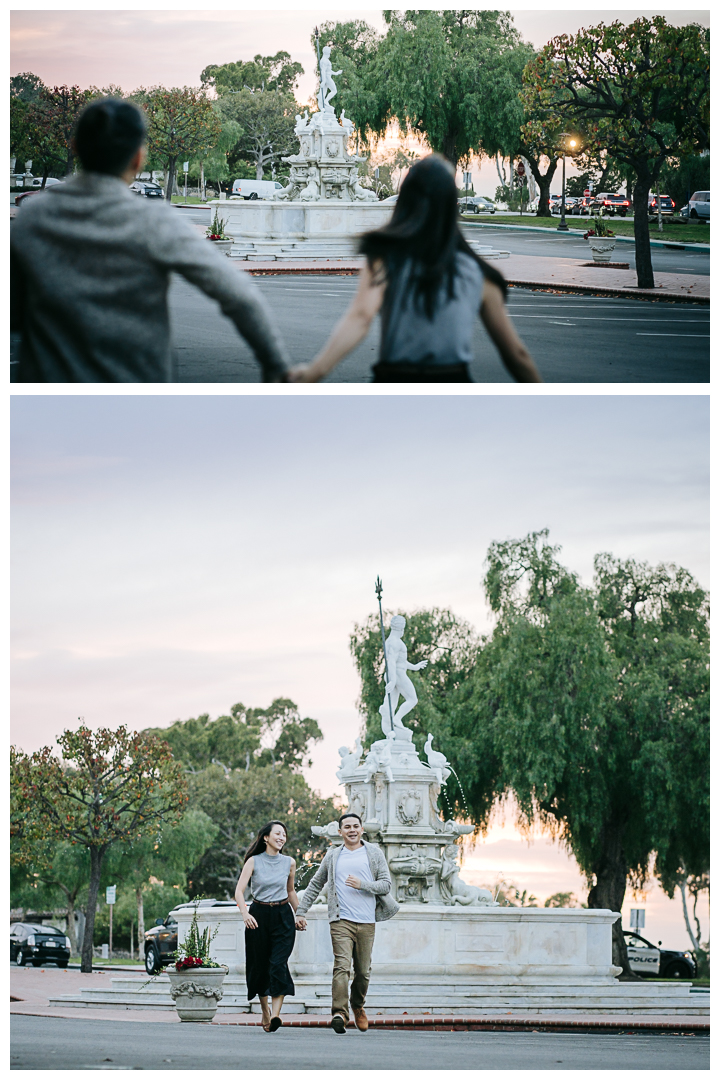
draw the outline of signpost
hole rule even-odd
[[[471,181],[471,171],[463,171],[463,179],[465,190],[465,212],[467,213],[468,208],[467,203],[468,196],[468,192]]]
[[[630,928],[634,930],[639,930],[644,928],[645,924],[645,909],[630,909]]]
[[[189,162],[187,161],[183,162],[184,180],[184,200],[187,204],[187,185]]]
[[[113,914],[113,906],[116,901],[116,885],[106,887],[106,904],[110,906],[109,923],[109,943],[108,950],[110,959],[112,956],[112,936]]]
[[[526,170],[524,164],[521,159],[518,163],[516,170],[516,174],[520,179],[520,216],[523,216],[523,202]]]

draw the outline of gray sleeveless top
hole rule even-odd
[[[287,884],[292,862],[291,857],[282,855],[270,856],[266,853],[258,853],[253,856],[254,867],[250,882],[250,888],[254,899],[265,903],[287,899],[288,895]]]
[[[473,359],[472,345],[474,325],[479,313],[483,290],[483,277],[480,265],[463,251],[456,255],[456,272],[454,280],[454,297],[450,300],[442,289],[432,320],[428,319],[422,306],[416,304],[411,286],[411,264],[408,259],[402,267],[391,307],[382,313],[382,326],[380,360],[387,362],[419,362],[441,366],[460,363],[471,363]]]

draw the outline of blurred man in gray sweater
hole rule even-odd
[[[145,123],[141,111],[130,103],[106,98],[88,105],[78,120],[74,143],[83,171],[27,201],[11,227],[11,328],[22,333],[17,380],[25,382],[166,382],[171,380],[170,332],[167,296],[172,271],[179,273],[217,302],[255,353],[264,381],[284,381],[288,365],[286,351],[259,290],[166,202],[139,198],[128,189],[145,160]]]

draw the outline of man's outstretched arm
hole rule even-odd
[[[177,212],[168,207],[168,213],[159,207],[157,236],[153,236],[151,253],[170,269],[180,274],[218,302],[224,314],[232,319],[241,335],[252,349],[261,367],[263,382],[284,381],[289,367],[289,359],[285,345],[273,322],[270,310],[259,290],[246,273],[232,266],[229,260],[213,249],[212,242],[204,239],[185,221],[177,220],[172,216]]]

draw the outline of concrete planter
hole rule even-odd
[[[222,985],[229,970],[226,966],[215,968],[191,968],[178,972],[172,965],[167,971],[171,986],[170,993],[181,1021],[202,1022],[211,1021],[223,996]]]
[[[232,239],[227,239],[223,240],[212,240],[210,241],[218,251],[227,256],[229,256],[233,241]]]
[[[616,245],[616,237],[589,237],[588,242],[592,251],[594,262],[610,262],[612,253]]]

